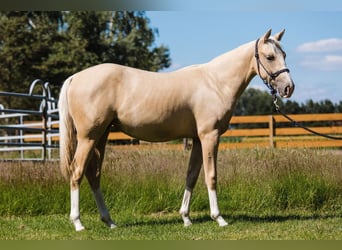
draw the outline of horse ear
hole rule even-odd
[[[282,38],[285,32],[285,29],[283,29],[283,30],[275,35],[274,34],[274,38],[278,41],[280,41]]]
[[[262,39],[263,39],[264,43],[265,41],[266,43],[269,38],[271,34],[272,30],[272,29],[269,29],[264,35]]]

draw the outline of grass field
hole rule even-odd
[[[93,199],[86,181],[82,182],[81,195],[81,216],[87,231],[76,233],[68,219],[69,207],[69,188],[59,172],[58,162],[0,162],[0,239],[189,239],[194,240],[211,239],[342,239],[342,154],[338,151],[298,149],[257,149],[220,151],[218,159],[218,195],[221,211],[230,225],[222,229],[210,219],[207,194],[202,173],[196,187],[191,207],[194,226],[184,229],[178,212],[184,189],[184,181],[189,153],[156,146],[152,149],[128,147],[108,148],[103,170],[102,189],[112,216],[119,228],[110,230],[101,222]]]

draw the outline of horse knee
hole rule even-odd
[[[75,163],[75,167],[72,168],[73,170],[70,176],[70,185],[72,190],[78,189],[82,181],[84,174],[85,170],[85,166],[77,166]]]
[[[215,168],[207,168],[205,172],[205,180],[207,187],[211,190],[216,190],[217,177],[216,170]]]
[[[80,185],[84,175],[84,168],[80,167],[76,167],[78,168],[75,168],[71,176],[70,177],[70,183],[71,187],[73,190],[79,188],[79,184]]]
[[[216,177],[217,176],[207,176],[206,179],[206,184],[208,189],[212,190],[216,190],[216,185],[217,187],[216,182],[217,184]]]

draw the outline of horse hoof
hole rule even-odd
[[[82,225],[82,224],[80,220],[81,219],[71,219],[71,220],[74,225],[75,229],[77,232],[82,231],[86,228]]]
[[[188,222],[184,222],[184,227],[188,227],[192,225],[192,222],[190,221],[186,221]]]
[[[85,230],[85,227],[81,225],[82,226],[75,226],[76,232],[79,232]]]
[[[184,215],[182,213],[182,218],[184,222],[184,227],[188,227],[192,225],[191,221],[189,217],[190,216]]]
[[[188,216],[182,216],[182,218],[184,222],[184,227],[188,227],[192,225],[192,223]]]
[[[220,227],[224,227],[228,225],[228,223],[221,217],[223,216],[219,216],[216,220],[218,223]]]

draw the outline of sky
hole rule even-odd
[[[171,71],[190,65],[208,62],[215,57],[237,47],[242,44],[255,40],[260,37],[271,27],[275,34],[285,27],[286,31],[282,41],[283,47],[287,55],[287,64],[296,85],[295,91],[291,99],[301,103],[307,100],[322,101],[328,99],[336,103],[342,100],[342,0],[336,0],[234,0],[103,0],[94,1],[80,0],[71,1],[63,0],[53,2],[40,0],[25,1],[21,0],[20,9],[24,9],[27,2],[30,10],[38,7],[44,9],[63,9],[134,10],[144,10],[150,19],[150,26],[158,29],[159,34],[156,38],[156,45],[165,44],[170,50],[172,65],[167,71]],[[267,90],[259,78],[255,77],[250,84],[250,87]],[[19,1],[6,1],[7,5]],[[0,6],[6,9],[6,7],[2,1]],[[51,4],[56,2],[57,8]]]
[[[282,45],[287,55],[286,62],[296,86],[295,91],[291,99],[300,103],[310,100],[319,101],[328,99],[336,103],[342,100],[342,7],[328,9],[327,4],[323,5],[321,10],[319,1],[312,1],[312,10],[307,10],[303,7],[295,6],[291,8],[293,2],[289,1],[285,10],[275,10],[273,5],[266,8],[257,7],[253,9],[253,4],[244,8],[236,7],[229,9],[226,5],[221,8],[201,5],[190,8],[185,7],[181,10],[171,11],[166,10],[156,11],[147,11],[146,15],[150,20],[150,26],[158,29],[159,34],[156,38],[156,45],[163,44],[169,48],[172,65],[167,71],[175,70],[190,65],[204,63],[209,61],[217,56],[235,48],[242,44],[255,40],[263,35],[271,27],[274,34],[285,28],[286,32],[282,39]],[[248,86],[263,90],[267,90],[260,79],[256,76]],[[210,0],[204,2],[210,5]],[[264,3],[273,1],[263,1]]]

